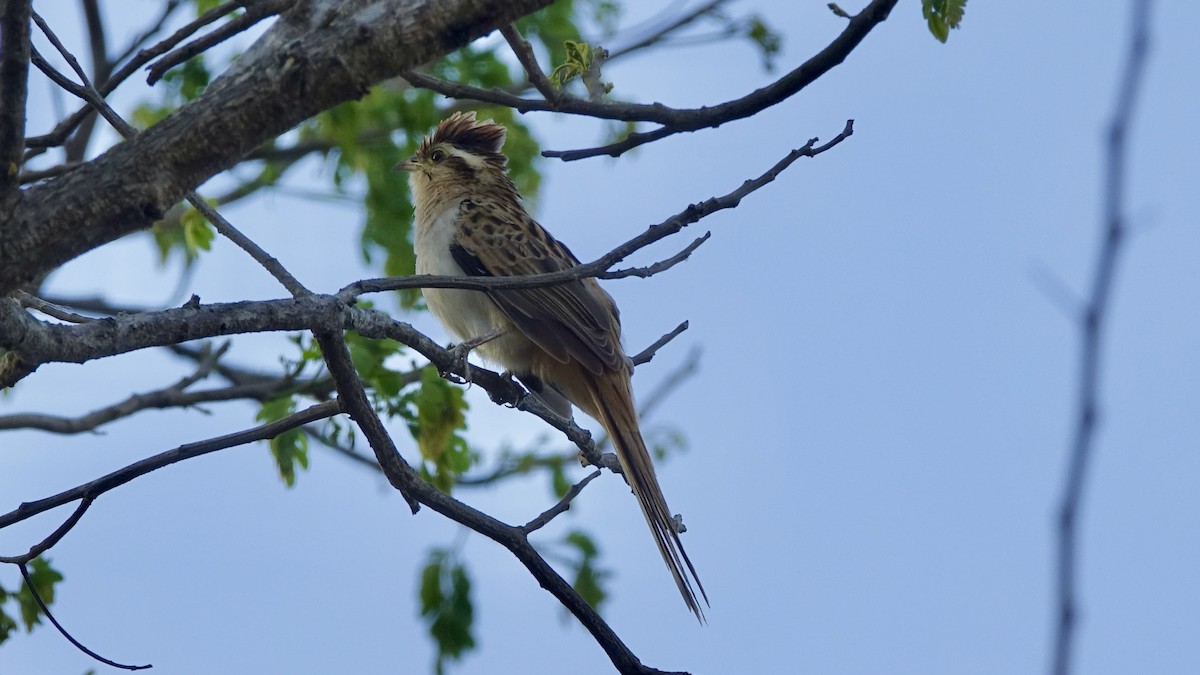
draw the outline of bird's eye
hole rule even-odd
[[[433,151],[430,156],[431,160],[436,163],[441,161],[445,159],[446,153],[439,149]]]

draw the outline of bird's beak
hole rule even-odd
[[[416,156],[413,156],[397,164],[393,168],[394,171],[416,171],[419,167]]]

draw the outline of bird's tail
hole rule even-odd
[[[612,372],[588,378],[595,409],[593,413],[606,429],[612,440],[625,475],[637,499],[665,562],[671,573],[686,604],[702,623],[706,621],[696,593],[708,604],[708,598],[692,564],[683,548],[673,517],[657,480],[652,460],[640,432],[629,379],[625,373]]]

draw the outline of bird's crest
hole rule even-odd
[[[426,155],[438,145],[445,143],[469,152],[487,157],[497,155],[502,158],[501,149],[504,143],[506,132],[505,127],[491,120],[476,121],[476,115],[474,111],[456,113],[441,122],[433,133],[426,137],[421,145],[419,154]]]

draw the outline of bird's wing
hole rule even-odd
[[[614,303],[592,278],[550,286],[525,289],[505,289],[490,291],[489,295],[516,326],[545,351],[561,362],[576,361],[595,374],[624,367],[625,357],[620,345],[619,317]],[[479,276],[517,276],[559,271],[579,265],[579,261],[565,246],[553,238],[524,211],[467,200],[460,207],[457,234],[451,242],[451,255],[467,274]]]

